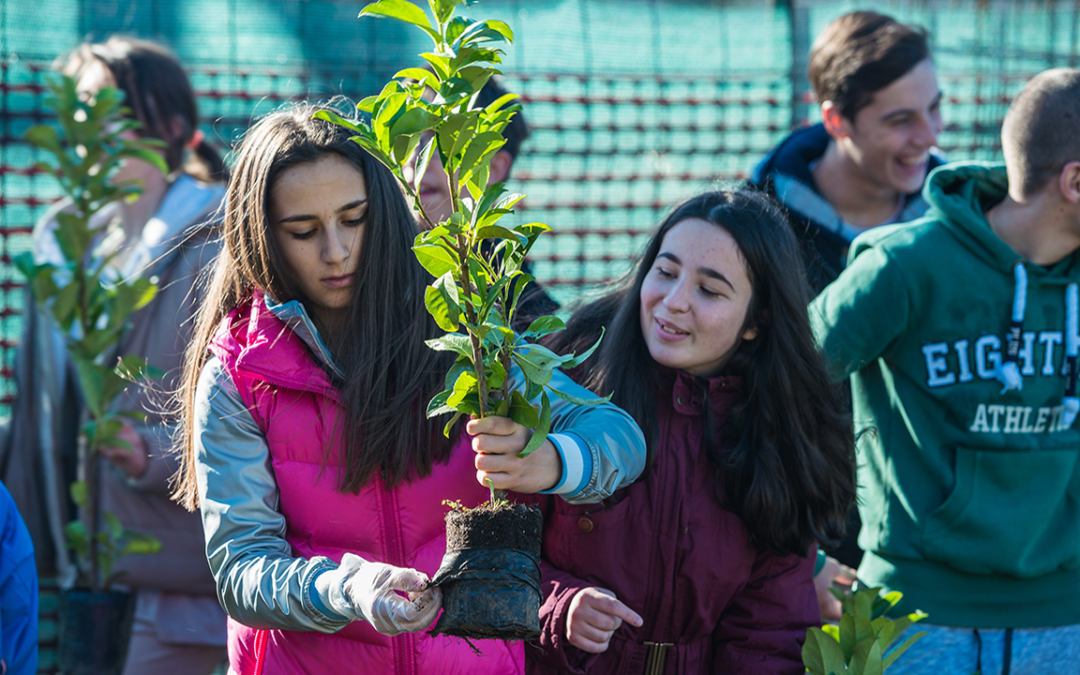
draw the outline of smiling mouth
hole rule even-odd
[[[897,158],[897,162],[903,166],[913,168],[925,165],[929,159],[929,153],[924,153],[916,157],[910,158]]]
[[[656,319],[656,322],[662,331],[674,335],[689,335],[688,331],[683,331],[674,327],[674,326],[659,319]]]

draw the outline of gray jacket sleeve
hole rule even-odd
[[[558,483],[545,493],[558,494],[568,502],[574,504],[597,503],[636,480],[644,470],[646,459],[646,447],[643,435],[638,425],[625,411],[610,403],[589,406],[579,405],[549,394],[552,411],[552,423],[549,438],[556,447],[562,461],[562,475]],[[551,388],[578,398],[595,398],[595,394],[574,382],[562,372],[556,370],[549,384]],[[514,365],[509,375],[510,386],[523,391],[524,383],[520,369]]]
[[[324,556],[307,559],[294,557],[285,536],[285,519],[277,509],[279,494],[265,437],[240,399],[237,389],[216,358],[205,365],[196,392],[194,431],[196,451],[196,475],[209,564],[216,583],[218,599],[230,618],[251,627],[334,633],[357,617],[334,598],[326,583],[318,583],[321,574],[339,566]]]

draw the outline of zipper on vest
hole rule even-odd
[[[378,490],[381,515],[381,521],[388,562],[399,567],[405,567],[406,563],[400,530],[400,520],[397,516],[396,494],[384,485]],[[392,639],[395,668],[397,675],[416,675],[416,635],[412,633],[404,633]]]

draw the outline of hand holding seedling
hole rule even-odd
[[[573,646],[590,653],[601,653],[607,650],[610,645],[610,640],[614,633],[625,621],[636,627],[643,626],[643,620],[639,615],[617,599],[612,591],[596,587],[589,587],[579,591],[571,601],[567,622],[567,639]]]
[[[545,439],[538,449],[526,455],[522,454],[534,434],[533,430],[506,417],[489,416],[482,418],[474,418],[468,422],[466,430],[472,437],[472,448],[477,453],[475,461],[478,482],[498,490],[511,490],[519,493],[530,494],[555,487],[562,474],[562,462],[556,449],[550,440]]]

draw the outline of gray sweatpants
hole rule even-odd
[[[918,632],[929,632],[904,653],[888,671],[890,675],[971,675],[977,672],[983,675],[1046,675],[1050,673],[1080,673],[1080,625],[1030,629],[977,629],[939,626],[917,623],[907,630],[897,643]]]

